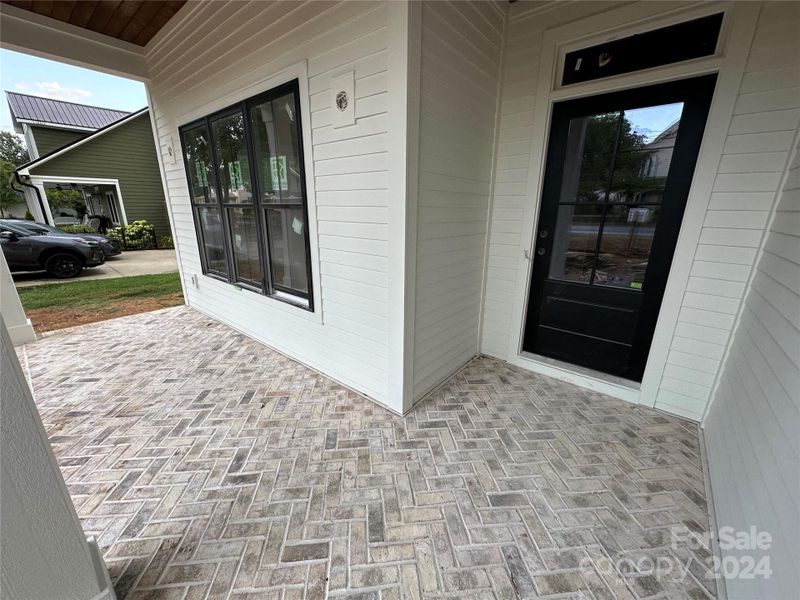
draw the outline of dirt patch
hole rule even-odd
[[[142,298],[132,298],[110,303],[100,308],[71,308],[67,309],[51,308],[35,309],[26,311],[27,316],[31,319],[35,330],[39,332],[51,331],[115,318],[124,316],[146,312],[183,304],[184,300],[182,293],[174,293],[156,297]]]

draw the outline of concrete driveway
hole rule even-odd
[[[82,280],[102,279],[140,275],[174,272],[178,270],[176,256],[174,250],[142,250],[138,251],[127,251],[114,257],[108,258],[104,264],[98,267],[84,269],[80,276],[72,279],[58,279],[50,276],[45,272],[36,272],[14,273],[13,278],[18,288],[35,286],[47,283],[64,283]]]

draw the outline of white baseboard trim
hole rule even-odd
[[[13,326],[8,326],[8,331],[13,345],[16,346],[29,343],[36,341],[36,336],[30,319],[26,319],[25,324]]]
[[[117,600],[116,594],[96,540],[93,536],[89,536],[87,539],[99,587],[102,591],[97,595],[90,600]]]

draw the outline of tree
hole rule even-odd
[[[24,197],[13,189],[10,184],[10,179],[16,167],[10,162],[0,158],[0,217],[5,217],[5,211],[14,204],[24,201]]]
[[[28,152],[18,137],[13,133],[3,130],[0,134],[0,217],[5,217],[5,211],[12,205],[24,201],[24,197],[11,186],[10,179],[17,166],[24,164],[29,160]]]
[[[18,136],[8,131],[2,131],[0,134],[0,159],[8,162],[15,166],[19,166],[29,161],[29,155],[27,150],[20,140]]]
[[[78,217],[81,218],[86,214],[87,208],[80,191],[75,189],[68,189],[50,188],[46,190],[48,202],[53,209],[62,208],[69,208],[73,209],[78,213]]]
[[[645,137],[635,131],[631,123],[618,112],[591,116],[587,121],[580,177],[577,194],[578,202],[592,202],[603,201],[607,191],[617,195],[620,200],[631,201],[637,192],[646,191],[654,184],[643,177],[643,167],[650,153],[646,146]],[[613,163],[613,178],[610,171]]]

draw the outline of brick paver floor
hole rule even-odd
[[[509,366],[494,359],[478,358],[403,418],[311,370],[184,306],[90,325],[51,336],[25,347],[19,354],[30,375],[36,400],[85,532],[97,536],[120,599],[257,598],[261,599],[350,598],[361,600],[413,598],[504,599],[544,597],[573,598],[712,598],[716,587],[706,568],[708,548],[686,540],[685,533],[706,534],[708,525],[697,425]]]

